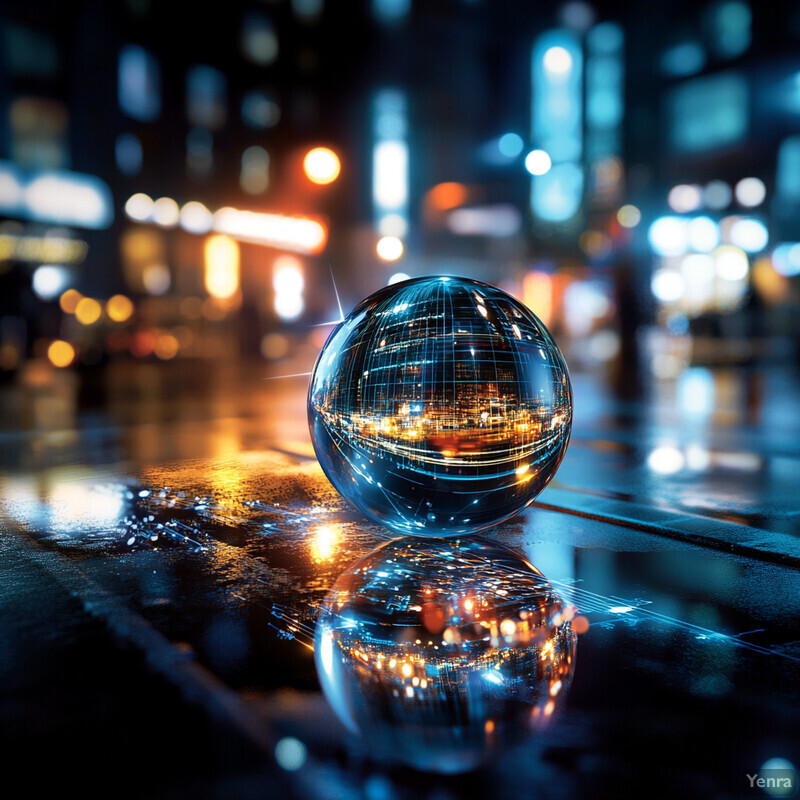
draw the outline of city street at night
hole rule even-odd
[[[543,5],[504,0],[233,0],[222,9],[142,0],[8,0],[0,6],[0,746],[7,794],[148,800],[639,800],[746,800],[797,796],[800,741],[800,2],[567,0]]]

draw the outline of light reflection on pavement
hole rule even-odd
[[[800,448],[788,433],[777,447],[774,430],[709,428],[701,436],[708,458],[692,470],[687,449],[701,435],[687,426],[651,425],[623,406],[580,401],[594,388],[582,378],[576,380],[575,438],[554,484],[541,495],[539,505],[490,533],[493,539],[522,551],[589,620],[592,626],[582,639],[574,685],[566,708],[545,738],[530,745],[532,758],[513,752],[486,768],[487,796],[503,796],[533,781],[544,797],[570,796],[598,785],[612,789],[625,773],[633,786],[656,775],[666,786],[729,790],[745,768],[800,749],[797,732],[800,589],[793,482]],[[320,695],[309,647],[318,605],[341,571],[387,538],[387,533],[365,521],[332,490],[311,455],[305,424],[305,381],[232,383],[210,402],[151,398],[146,419],[136,418],[125,403],[77,430],[5,435],[1,521],[25,547],[16,556],[39,567],[74,595],[83,580],[152,629],[166,649],[144,654],[182,686],[189,679],[163,667],[175,649],[194,654],[195,664],[211,677],[199,706],[217,703],[229,709],[227,722],[262,752],[274,745],[257,730],[289,732],[310,748],[306,782],[291,784],[298,796],[320,796],[319,774],[333,774],[345,797],[359,786],[360,744],[346,741]],[[659,474],[647,460],[658,446],[678,449],[685,460],[677,471]],[[420,779],[387,774],[397,796],[420,795]],[[275,771],[270,754],[246,767],[262,777]],[[4,675],[12,675],[23,660],[3,658]],[[110,629],[121,611],[97,611]],[[457,782],[445,786],[457,795],[466,787]],[[431,795],[444,784],[423,781]],[[82,598],[84,612],[97,599]],[[75,642],[85,636],[76,621]],[[190,714],[182,704],[173,713]]]

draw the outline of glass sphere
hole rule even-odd
[[[469,279],[450,277],[417,278],[384,288],[361,302],[331,334],[320,354],[311,379],[308,400],[309,425],[314,448],[322,468],[336,489],[369,517],[402,534],[445,536],[476,532],[509,518],[531,503],[554,475],[568,444],[572,415],[572,394],[566,363],[544,324],[522,304],[498,288]]]
[[[315,633],[315,660],[322,689],[338,716],[350,731],[363,736],[365,744],[377,757],[430,771],[453,773],[473,769],[493,754],[520,742],[527,734],[544,726],[566,694],[574,672],[576,640],[571,623],[573,608],[565,607],[544,576],[526,560],[508,548],[476,538],[445,539],[407,537],[386,543],[355,563],[338,578],[322,606]]]

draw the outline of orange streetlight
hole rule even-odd
[[[338,155],[332,150],[325,147],[315,147],[305,155],[303,163],[305,174],[311,182],[320,185],[327,185],[336,180],[341,171],[341,165]]]

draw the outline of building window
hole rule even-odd
[[[118,92],[120,108],[129,116],[138,120],[147,122],[157,120],[161,109],[160,86],[160,70],[158,62],[153,55],[138,45],[127,45],[120,50],[118,76]]]

